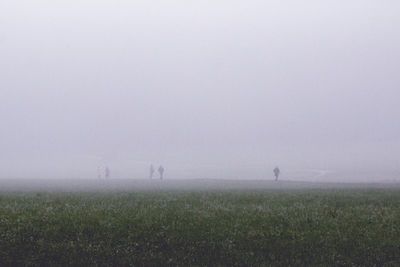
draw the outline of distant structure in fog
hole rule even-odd
[[[164,168],[161,164],[160,167],[159,166],[158,171],[160,175],[160,180],[164,179],[163,178],[163,174],[165,169]]]
[[[275,181],[278,181],[278,178],[280,174],[280,170],[278,166],[277,167],[276,166],[274,170],[273,170],[275,178]]]
[[[110,176],[110,171],[108,167],[106,167],[105,170],[105,177],[107,180]]]
[[[155,169],[152,163],[150,166],[150,171],[149,169],[150,174],[149,172],[149,178],[152,179],[155,171]]]

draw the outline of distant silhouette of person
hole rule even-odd
[[[107,180],[110,176],[110,171],[108,167],[106,167],[105,170],[105,177]]]
[[[152,163],[150,166],[150,173],[149,178],[152,179],[155,171],[155,169]]]
[[[159,166],[158,171],[160,175],[160,180],[164,179],[163,178],[164,170],[165,170],[161,164],[160,167]]]
[[[274,168],[273,173],[274,171],[275,181],[278,181],[278,178],[280,174],[280,170],[278,166]]]

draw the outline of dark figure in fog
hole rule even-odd
[[[160,180],[164,179],[163,178],[163,174],[165,169],[164,170],[163,166],[159,165],[161,166],[158,168],[158,171],[160,175]]]
[[[275,181],[278,181],[278,178],[280,174],[280,170],[279,167],[275,167],[275,169],[273,170],[275,178]]]
[[[155,171],[155,169],[152,163],[150,166],[150,171],[149,178],[152,179]]]
[[[110,171],[108,167],[106,167],[105,170],[105,177],[107,180],[110,176]]]

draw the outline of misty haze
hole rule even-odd
[[[1,131],[0,176],[4,178],[97,178],[97,168],[109,166],[114,178],[147,178],[150,164],[165,165],[167,179],[198,178],[272,179],[272,169],[279,164],[286,179],[302,176],[300,180],[313,180],[313,170],[356,173],[354,180],[363,182],[363,175],[369,181],[398,180],[400,155],[399,92],[400,76],[398,72],[400,66],[399,3],[391,0],[385,4],[375,1],[354,1],[350,3],[307,1],[302,3],[273,1],[231,1],[203,2],[174,0],[150,2],[98,1],[62,2],[42,1],[3,1],[0,5],[0,111]],[[310,176],[296,175],[297,171],[303,173],[310,171]]]
[[[395,0],[316,1],[236,0],[95,1],[1,0],[0,5],[0,250],[0,266],[379,266],[400,264],[398,241],[400,237],[399,191],[400,187],[400,2]]]

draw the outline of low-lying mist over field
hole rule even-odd
[[[390,182],[382,183],[357,183],[341,182],[343,183],[315,182],[285,181],[276,182],[272,181],[248,180],[201,179],[181,180],[152,180],[134,180],[118,179],[112,180],[64,179],[2,179],[0,182],[0,193],[15,192],[49,192],[53,193],[60,192],[109,192],[113,193],[124,192],[134,193],[139,192],[174,192],[178,194],[183,191],[192,192],[213,192],[217,191],[226,192],[263,192],[267,194],[271,192],[289,192],[294,191],[307,192],[307,190],[319,190],[322,192],[329,192],[329,190],[341,190],[345,189],[354,190],[376,190],[380,189],[391,190],[400,190],[400,183],[394,183]]]
[[[228,179],[261,180],[273,179],[272,170],[278,165],[282,172],[282,179],[300,181],[376,182],[399,180],[400,162],[399,86],[400,82],[400,21],[398,1],[355,0],[350,2],[324,1],[283,2],[279,1],[154,1],[116,2],[86,0],[77,2],[61,1],[7,1],[0,2],[0,179],[96,179],[108,167],[113,179],[144,179],[148,177],[150,164],[165,166],[165,179]]]

